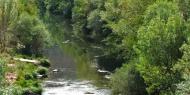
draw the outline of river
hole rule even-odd
[[[105,76],[97,72],[97,70],[95,62],[92,57],[89,56],[87,52],[84,52],[84,50],[70,42],[68,43],[59,42],[63,40],[63,39],[60,40],[57,45],[55,45],[45,51],[45,55],[47,56],[51,63],[51,66],[49,70],[49,74],[48,78],[43,84],[43,91],[42,95],[90,95],[88,94],[95,95],[110,95],[110,91],[108,87],[108,80],[103,77]],[[61,37],[55,37],[58,38],[63,38]]]

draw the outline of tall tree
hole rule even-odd
[[[184,32],[185,32],[184,22],[179,10],[179,9],[176,3],[167,1],[157,1],[156,3],[148,7],[144,17],[144,25],[139,28],[138,33],[138,38],[137,47],[136,51],[139,56],[139,61],[138,68],[147,85],[147,90],[149,94],[156,95],[154,94],[168,93],[166,94],[172,93],[176,90],[174,88],[174,84],[179,82],[180,80],[180,75],[177,71],[173,70],[174,65],[176,64],[179,58],[181,58],[182,54],[179,49],[185,40]]]
[[[14,23],[15,19],[16,19],[18,14],[17,13],[17,0],[0,0],[0,45],[1,51],[4,51],[5,48],[8,42],[9,41],[7,41],[9,37],[8,37],[7,33],[8,34],[9,29],[10,25]]]

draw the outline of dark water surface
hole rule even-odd
[[[78,39],[74,41],[73,40],[73,31],[71,22],[69,20],[63,19],[61,20],[62,17],[53,17],[46,20],[48,30],[49,30],[52,37],[53,43],[57,44],[50,48],[45,51],[45,54],[49,59],[51,63],[51,67],[49,71],[49,76],[47,80],[43,83],[43,91],[42,95],[94,95],[110,95],[110,91],[108,88],[107,84],[108,80],[105,79],[103,75],[97,73],[97,68],[95,68],[96,66],[94,59],[90,55],[90,53],[86,52],[83,48],[78,45],[75,43],[79,44],[81,43]],[[58,72],[53,72],[53,71],[57,71]],[[86,45],[82,45],[80,46],[84,46]],[[97,51],[96,54],[98,54]]]
[[[43,87],[44,85],[44,90],[42,94],[43,95],[91,95],[110,95],[110,91],[107,87],[107,82],[109,81],[105,79],[101,74],[97,73],[96,66],[94,63],[93,59],[89,58],[89,56],[81,51],[80,48],[74,46],[70,44],[61,44],[48,49],[47,48],[46,55],[52,63],[49,74],[49,78],[44,82]],[[57,71],[58,72],[53,72],[53,71]]]

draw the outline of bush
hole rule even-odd
[[[37,72],[33,72],[32,75],[33,78],[36,79],[37,79]]]
[[[49,43],[49,35],[46,29],[44,24],[37,18],[38,17],[32,16],[28,15],[30,14],[24,13],[22,14],[21,14],[19,19],[15,25],[13,25],[14,34],[16,38],[19,43],[17,45],[18,52],[21,53],[29,55],[35,54],[40,56],[42,52],[43,47]],[[14,39],[15,41],[15,38]]]
[[[41,95],[42,91],[42,88],[40,87],[33,87],[29,88],[25,88],[23,91],[22,95]]]
[[[176,94],[174,95],[189,95],[190,93],[190,77],[186,77],[188,78],[184,81],[178,84],[177,83],[177,87]]]
[[[48,59],[41,59],[40,61],[40,65],[44,67],[50,67],[50,63]]]
[[[0,59],[0,87],[1,89],[3,79],[4,73],[3,66],[4,68],[4,61]]]
[[[11,86],[5,87],[1,89],[0,90],[0,95],[22,95],[23,91],[23,90],[20,86],[12,85]]]
[[[31,74],[25,74],[25,77],[24,75],[25,80],[29,80],[34,78],[33,77]]]
[[[124,66],[117,70],[115,74],[112,76],[111,83],[113,95],[147,95],[146,88],[143,78],[141,77],[134,64],[125,64]]]
[[[43,75],[47,75],[48,69],[44,67],[39,67],[37,71],[38,74]]]

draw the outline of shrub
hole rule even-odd
[[[0,59],[0,87],[1,89],[3,79],[4,73],[3,66],[4,68],[4,61]]]
[[[115,74],[112,76],[111,83],[113,95],[147,95],[146,88],[143,78],[141,77],[134,64],[125,64],[124,66],[117,70]]]
[[[19,53],[21,53],[29,55],[35,54],[39,56],[40,56],[45,45],[47,45],[49,42],[49,35],[46,29],[44,24],[37,18],[38,17],[32,16],[28,15],[30,14],[24,13],[20,15],[19,19],[15,25],[13,25],[14,34],[17,40],[18,41],[19,41],[17,48]]]
[[[42,88],[40,87],[33,87],[29,88],[25,88],[23,91],[22,95],[40,95],[42,92]]]
[[[177,87],[176,94],[174,95],[189,95],[190,93],[190,77],[187,77],[187,80],[184,81],[178,84],[177,83]]]
[[[39,67],[37,71],[38,74],[43,75],[47,75],[48,70],[46,69],[48,68],[43,67]]]
[[[41,59],[40,61],[40,65],[44,67],[50,67],[50,63],[48,59]]]
[[[25,77],[24,75],[25,80],[29,80],[34,78],[33,77],[31,74],[25,74]]]

